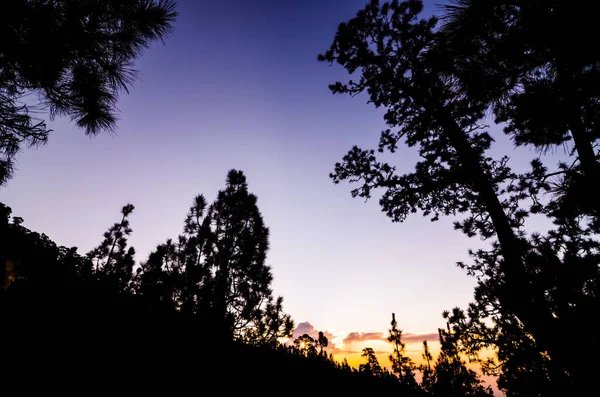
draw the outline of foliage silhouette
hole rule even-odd
[[[496,348],[504,376],[500,378],[500,387],[518,393],[517,386],[525,381],[505,383],[517,375],[534,374],[529,380],[538,379],[540,393],[550,389],[543,383],[562,385],[565,392],[576,393],[589,389],[592,375],[583,351],[558,342],[562,336],[592,326],[589,314],[598,311],[599,252],[593,198],[582,192],[591,186],[588,178],[598,167],[596,156],[589,156],[589,147],[596,139],[593,107],[598,103],[592,87],[588,92],[581,83],[596,74],[594,55],[580,54],[574,62],[580,85],[556,87],[556,76],[561,65],[551,63],[553,55],[565,42],[550,50],[551,41],[535,32],[533,19],[540,13],[549,27],[556,18],[569,18],[571,14],[560,16],[560,9],[573,9],[564,2],[502,2],[461,1],[459,6],[451,6],[441,28],[437,28],[437,18],[421,19],[422,1],[386,2],[372,1],[351,20],[340,25],[330,49],[319,57],[319,61],[336,62],[360,78],[330,85],[332,92],[355,96],[364,92],[375,106],[386,108],[384,118],[389,127],[381,133],[378,152],[396,152],[401,141],[417,149],[421,158],[413,173],[398,175],[393,164],[376,160],[375,150],[351,149],[330,175],[336,184],[344,180],[360,184],[351,194],[368,200],[376,189],[384,189],[379,204],[391,220],[399,222],[418,210],[435,221],[441,216],[463,216],[454,227],[471,237],[493,240],[490,249],[471,252],[474,264],[458,264],[478,279],[474,302],[466,315],[449,317],[458,347],[476,360],[482,347]],[[576,148],[582,163],[560,164],[557,172],[550,172],[539,158],[532,161],[530,171],[519,174],[510,169],[508,156],[494,158],[489,154],[494,141],[486,130],[486,114],[490,106],[518,143],[549,147],[563,142],[567,133],[576,134],[578,120],[588,115]],[[535,95],[553,95],[565,100],[577,99],[566,108],[548,107],[563,114],[543,119],[528,107]],[[525,234],[525,220],[533,213],[548,216],[558,227],[546,236]],[[535,92],[541,82],[551,85],[549,94]],[[597,340],[593,336],[590,346],[597,353]],[[567,57],[554,54],[558,64]],[[553,194],[549,201],[542,199],[548,192]],[[549,179],[562,176],[553,186]],[[576,98],[572,87],[581,87]],[[571,124],[555,121],[562,117]],[[509,46],[523,38],[514,48]],[[513,335],[519,343],[511,343]]]
[[[589,334],[585,349],[573,349],[563,338],[595,327],[600,281],[600,202],[592,192],[600,176],[597,151],[599,102],[598,50],[574,44],[596,36],[591,8],[563,0],[539,1],[511,0],[507,1],[459,0],[445,7],[441,25],[435,17],[421,20],[422,1],[412,0],[383,3],[372,0],[356,17],[340,25],[331,48],[318,59],[339,64],[360,80],[330,85],[333,93],[367,94],[370,102],[386,108],[384,118],[389,128],[381,133],[378,151],[395,153],[403,140],[408,147],[416,147],[421,158],[412,173],[399,175],[392,164],[379,161],[374,150],[351,149],[330,175],[336,184],[344,180],[361,183],[351,194],[368,200],[376,189],[385,190],[379,204],[393,221],[402,222],[408,215],[419,211],[437,221],[441,216],[461,216],[454,226],[468,236],[491,240],[490,249],[471,251],[472,263],[458,264],[478,280],[473,301],[466,310],[455,308],[442,314],[448,325],[438,331],[441,350],[435,362],[424,340],[423,364],[417,367],[407,355],[394,313],[388,339],[393,344],[391,372],[381,366],[372,348],[362,349],[365,362],[356,369],[327,356],[329,341],[322,331],[316,339],[305,333],[288,345],[281,342],[292,335],[293,321],[283,310],[283,297],[273,297],[271,268],[265,264],[270,235],[242,171],[229,170],[225,187],[210,206],[202,195],[196,196],[186,217],[182,235],[159,245],[135,271],[134,248],[128,247],[130,204],[123,207],[121,220],[108,229],[101,244],[85,255],[56,244],[46,236],[29,230],[0,202],[0,307],[4,330],[11,338],[2,360],[16,368],[25,368],[42,357],[48,380],[57,375],[55,365],[43,358],[62,355],[68,364],[61,369],[78,388],[138,380],[130,392],[156,391],[156,378],[170,394],[179,386],[182,391],[200,379],[203,388],[225,388],[219,379],[231,372],[227,392],[247,392],[258,381],[317,379],[320,393],[397,393],[408,396],[490,396],[491,391],[464,361],[479,362],[484,373],[497,376],[499,388],[509,396],[583,395],[594,389],[595,369],[588,360],[598,354],[598,336]],[[52,117],[65,114],[89,135],[116,128],[116,102],[135,80],[134,62],[153,41],[165,39],[177,14],[170,0],[9,1],[0,20],[0,186],[11,177],[13,160],[21,146],[45,144],[50,131],[23,101],[26,94],[35,93]],[[490,111],[516,145],[533,146],[540,154],[525,172],[511,170],[508,156],[493,157],[494,140],[485,124]],[[526,218],[539,213],[555,224],[546,235],[525,233]],[[552,170],[541,160],[547,151],[574,143],[568,159]],[[260,395],[281,394],[281,388],[263,387]],[[107,362],[114,376],[99,377]],[[494,358],[481,358],[484,349],[493,349]],[[28,384],[42,371],[28,370]],[[565,33],[558,25],[576,26]],[[415,380],[415,370],[421,371],[421,383]]]
[[[455,338],[450,337],[447,331],[439,329],[440,354],[432,368],[433,358],[429,350],[427,341],[423,341],[424,350],[422,355],[425,363],[417,367],[410,358],[405,355],[405,346],[402,340],[402,332],[399,328],[393,312],[388,341],[393,344],[393,351],[389,358],[392,364],[392,370],[396,375],[400,384],[407,387],[407,390],[418,390],[426,394],[434,396],[477,396],[481,397],[493,395],[491,387],[485,387],[482,381],[474,371],[467,368],[464,361],[461,357],[461,350],[457,343]],[[421,373],[421,382],[417,383],[414,372],[417,368]]]
[[[140,305],[141,311],[163,315],[196,318],[211,324],[211,334],[222,341],[240,340],[251,344],[277,346],[282,338],[290,335],[294,324],[289,315],[284,313],[282,297],[273,298],[270,286],[272,279],[271,270],[265,263],[268,246],[268,231],[256,204],[256,196],[248,192],[245,176],[241,171],[232,170],[228,172],[226,189],[220,191],[214,203],[206,209],[206,202],[202,196],[197,196],[185,222],[185,233],[176,244],[170,241],[159,246],[133,274],[135,249],[127,246],[127,237],[132,232],[128,218],[135,206],[129,204],[123,207],[121,220],[108,229],[101,244],[83,257],[77,254],[76,248],[57,247],[47,236],[31,232],[21,225],[22,219],[16,217],[10,222],[10,208],[1,205],[2,227],[0,251],[3,274],[4,308],[30,305],[30,309],[35,310],[35,302],[46,294],[56,297],[57,301],[73,300],[68,306],[80,304],[85,307],[85,300],[69,294],[89,294],[89,298],[96,301],[91,306],[100,305],[103,299],[113,302],[123,301],[123,311],[129,305]],[[322,355],[327,344],[326,338],[322,334],[318,344]],[[122,308],[112,308],[116,312],[120,312]],[[90,307],[83,312],[94,312]],[[52,299],[45,301],[50,306]]]
[[[425,361],[425,363],[418,366],[418,370],[421,372],[422,376],[420,386],[426,391],[430,392],[432,388],[434,381],[434,373],[431,364],[433,360],[428,344],[425,339],[423,342],[423,350],[422,357]]]
[[[0,257],[5,271],[8,260],[15,264],[13,273],[2,279],[11,281],[0,288],[0,311],[3,319],[2,328],[11,339],[3,351],[2,362],[29,369],[15,374],[8,390],[18,384],[21,391],[42,384],[45,388],[75,391],[94,385],[107,392],[117,389],[126,391],[182,393],[196,386],[203,390],[225,390],[238,393],[246,392],[255,385],[283,381],[295,382],[299,379],[311,379],[310,385],[317,386],[316,395],[336,393],[386,393],[407,396],[426,396],[422,390],[401,384],[397,378],[380,366],[372,349],[365,349],[367,362],[360,370],[349,366],[347,362],[337,363],[327,354],[328,340],[322,331],[315,340],[306,334],[298,338],[295,344],[255,344],[242,339],[225,341],[218,333],[223,329],[214,326],[213,318],[200,312],[186,313],[182,305],[174,306],[175,298],[183,296],[168,289],[188,285],[175,276],[186,273],[167,272],[164,268],[140,271],[126,284],[120,276],[129,265],[126,237],[131,231],[127,218],[133,210],[133,205],[123,206],[121,220],[108,229],[101,244],[85,256],[78,255],[76,248],[59,247],[46,236],[31,231],[24,227],[22,218],[11,217],[11,209],[2,204],[0,210]],[[280,395],[280,387],[263,386],[261,395]],[[161,261],[173,253],[165,243],[154,254],[163,254]],[[226,385],[222,382],[225,373],[236,381]],[[252,363],[241,367],[232,366],[232,361]],[[53,364],[52,357],[61,356],[61,366]],[[35,378],[38,382],[18,383]],[[178,269],[170,261],[170,269]],[[110,364],[110,375],[105,369]],[[168,301],[158,299],[170,296]],[[152,281],[156,288],[150,289]]]
[[[96,272],[106,278],[106,282],[113,284],[116,290],[126,292],[130,286],[134,264],[135,249],[131,247],[127,249],[127,236],[131,234],[132,230],[129,225],[128,216],[133,212],[134,207],[131,203],[123,207],[121,212],[123,216],[120,222],[114,224],[108,231],[104,233],[104,239],[100,245],[88,253],[87,256],[92,262]]]
[[[513,176],[504,159],[497,160],[484,156],[493,140],[478,122],[483,116],[483,108],[472,107],[468,101],[454,95],[452,88],[436,70],[427,57],[427,48],[435,44],[435,19],[418,20],[423,5],[418,1],[384,3],[381,7],[375,0],[349,22],[341,24],[332,48],[319,58],[330,62],[337,61],[351,73],[360,68],[362,72],[359,82],[337,83],[331,86],[332,92],[356,94],[367,90],[373,104],[387,107],[385,120],[391,128],[382,132],[379,150],[395,152],[399,141],[404,138],[409,146],[419,145],[419,154],[424,159],[417,164],[414,173],[398,176],[393,166],[377,161],[373,150],[364,150],[354,147],[336,167],[332,177],[336,183],[347,179],[353,182],[362,182],[362,186],[353,190],[352,195],[369,199],[372,190],[381,187],[386,189],[380,202],[384,211],[395,221],[402,221],[409,214],[419,210],[437,220],[439,216],[470,212],[470,216],[455,225],[469,236],[479,233],[482,238],[498,237],[504,259],[503,264],[507,287],[503,295],[504,304],[520,314],[524,322],[536,327],[551,319],[544,317],[547,311],[517,303],[514,293],[508,294],[508,289],[527,292],[528,288],[521,288],[526,281],[521,256],[521,243],[512,228],[519,226],[524,215],[508,199],[500,202],[501,184]],[[533,301],[532,297],[518,296],[518,301]],[[376,45],[369,44],[372,39]]]
[[[226,188],[218,192],[216,201],[210,207],[202,195],[197,196],[185,220],[183,235],[179,236],[176,243],[170,240],[156,249],[137,271],[136,279],[137,291],[158,305],[166,305],[184,313],[209,315],[215,325],[221,328],[218,334],[227,340],[234,339],[256,344],[278,345],[280,339],[291,335],[293,323],[289,315],[283,312],[283,297],[273,297],[271,288],[272,276],[270,267],[265,264],[268,247],[269,232],[257,207],[257,197],[249,192],[245,176],[241,171],[230,170],[227,175]]]
[[[87,256],[78,255],[75,248],[59,247],[46,236],[29,230],[23,226],[21,218],[11,216],[11,209],[0,203],[0,258],[5,272],[7,260],[15,263],[13,278],[0,289],[0,312],[2,316],[2,332],[11,340],[3,348],[2,363],[27,369],[15,372],[5,391],[22,391],[61,390],[65,392],[79,392],[93,387],[100,392],[145,392],[184,393],[193,387],[201,391],[216,390],[244,394],[259,387],[261,396],[281,395],[280,382],[296,382],[300,379],[309,379],[316,395],[367,393],[386,393],[407,396],[421,396],[420,391],[405,389],[394,377],[373,375],[349,367],[347,362],[337,363],[325,354],[326,338],[321,331],[317,341],[320,352],[314,346],[310,357],[292,345],[259,346],[241,341],[217,342],[219,329],[211,329],[212,325],[203,315],[189,315],[168,305],[160,306],[137,290],[141,282],[134,277],[127,287],[114,276],[120,259],[126,257],[129,251],[124,240],[128,228],[127,217],[134,208],[130,204],[123,208],[121,221],[109,228],[102,243]],[[241,362],[251,364],[240,366],[232,365]],[[60,366],[56,362],[56,357],[60,357]],[[145,279],[146,288],[151,281]]]
[[[584,49],[577,45],[581,38],[598,36],[586,19],[591,15],[584,10],[587,5],[579,7],[565,1],[535,2],[512,1],[504,2],[460,1],[449,9],[444,20],[445,51],[454,60],[445,64],[445,73],[454,78],[461,93],[490,107],[498,122],[506,123],[505,131],[517,145],[531,145],[543,153],[561,146],[573,145],[568,162],[560,163],[556,172],[549,172],[537,159],[532,162],[531,178],[539,184],[540,192],[533,191],[532,212],[540,212],[549,216],[557,227],[546,238],[532,237],[533,250],[524,258],[533,287],[544,292],[546,304],[558,321],[549,332],[555,335],[594,326],[588,315],[600,309],[596,287],[600,281],[598,248],[599,216],[600,203],[591,192],[600,175],[597,151],[598,51]],[[466,313],[457,309],[449,317],[459,338],[470,353],[476,354],[481,345],[498,345],[498,363],[485,362],[484,369],[499,376],[499,386],[510,395],[552,395],[556,393],[585,393],[593,387],[593,372],[586,363],[590,354],[598,353],[598,339],[592,336],[585,350],[571,348],[555,341],[550,358],[537,339],[523,330],[518,320],[509,315],[497,316],[498,303],[494,301],[494,290],[497,286],[497,277],[480,277],[475,303]],[[498,260],[492,252],[476,256],[478,263],[470,269],[497,276]],[[555,26],[574,26],[567,32],[559,32]],[[544,206],[539,193],[551,195]],[[487,327],[485,318],[494,320],[495,327]]]
[[[326,350],[329,344],[328,338],[326,337],[322,331],[319,331],[318,337],[315,342],[316,342],[316,344],[319,349],[319,355],[322,356],[326,357]]]
[[[318,354],[315,341],[311,336],[307,334],[303,334],[294,340],[293,343],[296,349],[303,355],[307,357],[316,357]]]
[[[434,366],[434,381],[431,386],[431,393],[435,396],[460,396],[481,397],[494,395],[491,388],[483,386],[478,376],[474,371],[467,368],[464,361],[459,355],[460,349],[452,338],[446,338],[444,331],[440,329],[440,335],[439,337],[441,348],[439,355]]]
[[[388,341],[394,345],[394,349],[392,353],[389,357],[390,361],[392,364],[392,371],[398,376],[400,383],[404,384],[411,387],[416,387],[417,383],[414,375],[415,366],[414,362],[407,356],[405,354],[405,345],[402,341],[402,332],[399,328],[395,317],[395,313],[392,313],[391,327],[389,331]]]
[[[577,6],[566,0],[489,2],[476,0],[460,0],[448,6],[444,21],[445,55],[453,61],[445,63],[448,75],[457,76],[458,89],[473,100],[492,107],[497,122],[506,123],[505,132],[511,136],[517,145],[530,145],[544,151],[572,142],[578,155],[576,168],[563,172],[571,179],[574,173],[590,189],[600,177],[600,167],[593,143],[600,138],[598,131],[598,98],[600,91],[598,63],[600,59],[600,52],[583,47],[582,37],[592,40],[599,35],[594,28],[593,12],[587,4]],[[600,206],[597,200],[587,202],[587,214],[595,217],[597,231]],[[562,31],[556,26],[572,26],[566,31]],[[484,17],[486,24],[480,22]]]
[[[359,371],[368,374],[368,375],[379,376],[383,373],[383,370],[379,363],[374,351],[372,348],[367,347],[362,350],[361,357],[365,357],[367,362],[359,365]]]
[[[37,96],[42,107],[49,110],[50,117],[67,116],[89,135],[95,135],[102,131],[113,131],[116,126],[116,103],[121,92],[127,92],[138,76],[133,64],[153,42],[165,39],[171,30],[177,14],[173,0],[65,0],[55,1],[29,0],[6,0],[0,18],[0,187],[12,176],[14,158],[22,146],[36,146],[46,142],[50,131],[43,120],[38,120],[33,114],[28,95],[33,94]]]

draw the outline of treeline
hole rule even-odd
[[[128,246],[127,238],[132,231],[128,217],[135,208],[130,203],[122,208],[122,218],[107,230],[100,245],[83,256],[74,248],[59,247],[46,236],[30,231],[21,225],[23,219],[16,217],[10,218],[10,209],[2,204],[0,258],[3,262],[4,289],[2,293],[2,308],[8,312],[27,313],[33,310],[38,315],[67,307],[69,313],[87,313],[104,309],[105,302],[119,302],[116,310],[133,305],[153,314],[197,318],[210,325],[211,332],[223,341],[237,340],[258,345],[276,346],[281,338],[289,336],[293,328],[291,317],[283,312],[283,298],[273,296],[270,286],[272,279],[271,270],[265,263],[268,246],[268,230],[258,209],[256,196],[248,192],[246,180],[242,172],[233,170],[228,173],[226,188],[220,191],[214,203],[208,206],[202,195],[196,196],[184,223],[183,234],[158,246],[149,256],[148,260],[136,266],[134,248]]]
[[[157,388],[171,392],[192,387],[246,392],[256,383],[261,395],[276,395],[280,390],[269,382],[297,382],[309,379],[319,388],[315,393],[398,393],[405,396],[485,396],[491,394],[473,371],[467,369],[455,343],[440,335],[442,349],[435,363],[424,341],[426,365],[417,366],[405,355],[402,334],[393,317],[389,340],[394,346],[391,371],[382,368],[372,348],[363,349],[364,364],[351,368],[345,359],[340,363],[328,352],[329,342],[321,331],[316,339],[306,334],[287,344],[293,328],[291,317],[282,311],[282,297],[274,298],[270,289],[272,274],[264,263],[268,246],[268,232],[257,207],[257,197],[249,193],[244,173],[232,169],[227,175],[226,188],[220,191],[214,203],[208,206],[202,194],[196,197],[185,219],[182,236],[159,245],[139,266],[135,260],[135,250],[127,245],[127,237],[133,232],[128,219],[134,208],[130,203],[122,208],[121,219],[104,232],[102,243],[83,256],[74,248],[59,246],[47,237],[23,227],[23,218],[12,217],[10,208],[0,203],[0,255],[2,283],[0,290],[0,307],[3,334],[7,335],[2,364],[29,369],[13,378],[25,381],[54,382],[66,373],[68,388],[77,391],[93,386],[156,392]],[[422,380],[417,382],[415,371],[422,372]]]
[[[406,354],[405,345],[402,340],[402,331],[398,327],[394,314],[392,314],[392,320],[388,338],[393,347],[392,353],[388,356],[391,363],[391,369],[382,367],[373,349],[368,347],[364,348],[361,355],[365,361],[356,368],[350,366],[345,358],[340,362],[336,362],[332,354],[327,356],[328,339],[322,332],[318,332],[318,337],[314,338],[307,334],[302,335],[294,340],[293,345],[283,347],[289,352],[319,362],[323,362],[345,373],[350,374],[354,373],[385,380],[386,384],[399,386],[404,395],[427,396],[453,396],[476,397],[493,396],[491,386],[486,386],[478,374],[467,367],[466,363],[460,353],[460,349],[455,340],[446,337],[444,331],[439,329],[440,352],[435,362],[426,341],[423,341],[423,363],[419,365],[415,364]]]

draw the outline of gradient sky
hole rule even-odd
[[[18,158],[16,176],[0,193],[0,200],[13,208],[13,214],[24,218],[27,228],[45,233],[60,245],[75,246],[86,252],[101,241],[102,233],[119,218],[119,209],[130,201],[136,208],[130,220],[134,231],[129,241],[138,250],[137,260],[145,260],[149,252],[158,244],[181,233],[185,216],[195,194],[203,193],[210,202],[224,185],[227,169],[243,169],[272,235],[268,262],[273,268],[275,293],[284,296],[285,307],[297,323],[306,322],[341,336],[354,332],[385,332],[395,311],[401,329],[412,334],[433,334],[442,325],[441,311],[470,302],[474,283],[454,262],[467,259],[467,249],[482,244],[453,231],[450,218],[434,223],[416,214],[402,224],[393,224],[380,210],[376,199],[367,203],[350,197],[348,184],[334,185],[327,175],[353,144],[366,148],[376,147],[383,124],[381,111],[366,103],[366,97],[333,96],[326,86],[347,76],[340,68],[315,61],[317,54],[327,49],[339,23],[349,19],[365,4],[365,0],[213,1],[178,0],[180,16],[166,46],[156,45],[136,64],[142,75],[131,92],[119,100],[120,118],[118,133],[89,138],[63,118],[50,124],[54,130],[46,147],[24,151]],[[412,150],[402,149],[396,157],[400,169],[411,170],[416,158]],[[425,1],[427,14],[436,11],[435,1]],[[513,152],[512,146],[505,141],[499,148]],[[531,156],[515,157],[524,164]]]

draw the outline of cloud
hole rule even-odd
[[[344,354],[358,354],[362,355],[363,351],[364,350],[339,350],[339,353]],[[378,350],[374,350],[374,352],[376,355],[380,355],[384,354],[386,355],[390,354],[391,351]]]
[[[360,354],[361,352],[362,351],[354,350],[338,349],[336,353],[337,354]]]
[[[307,321],[308,322],[303,322],[298,324],[296,328],[293,331],[292,338],[295,339],[302,335],[307,334],[311,336],[316,335],[314,334],[318,335],[318,331],[314,328],[314,326]]]
[[[365,342],[383,342],[388,343],[387,338],[387,333],[379,332],[367,332],[333,333],[329,331],[323,331],[329,342],[327,352],[334,354],[337,358],[341,355],[360,355],[362,352],[362,347],[370,345]],[[293,340],[305,334],[307,334],[313,338],[318,338],[319,330],[314,327],[310,322],[306,321],[298,324],[293,331],[291,339],[286,342],[291,344]],[[438,333],[420,334],[407,333],[403,335],[403,341],[407,344],[420,343],[424,340],[435,343],[438,339]],[[377,350],[375,354],[389,354],[389,352]],[[407,351],[415,352],[419,352],[420,349],[415,350],[407,349]],[[384,346],[377,343],[375,345],[380,348]],[[390,344],[390,351],[392,349]]]
[[[346,344],[362,342],[367,341],[387,341],[387,334],[382,333],[378,332],[369,332],[365,333],[357,332],[351,332],[344,338],[343,343]],[[422,334],[417,334],[407,333],[402,335],[402,339],[404,343],[411,343],[422,342],[423,340],[432,341],[438,341],[438,333]]]
[[[296,328],[294,329],[292,334],[292,338],[295,339],[305,334],[307,334],[313,338],[318,338],[319,332],[313,325],[307,321],[298,324]],[[333,334],[327,331],[322,331],[325,337],[327,337],[329,341],[334,338]]]
[[[439,337],[439,333],[421,334],[414,334],[408,333],[402,335],[402,339],[404,343],[410,343],[423,342],[421,341],[426,340],[429,342],[434,341],[438,341]]]
[[[386,335],[380,332],[369,332],[365,333],[357,332],[351,332],[344,338],[343,343],[346,344],[361,342],[366,341],[381,340],[385,341],[387,339]]]
[[[292,341],[297,338],[305,334],[307,334],[313,338],[317,339],[319,335],[319,330],[316,329],[311,323],[307,321],[298,324],[296,328],[293,330],[292,337]],[[327,331],[322,331],[324,335],[328,340],[327,352],[334,354],[338,354],[342,351],[331,340],[336,337],[331,332]]]

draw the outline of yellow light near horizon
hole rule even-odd
[[[365,362],[365,359],[361,356],[363,347],[372,347],[376,352],[376,356],[381,366],[389,368],[391,365],[389,357],[393,350],[393,345],[386,341],[378,340],[372,341],[363,341],[345,345],[343,344],[335,346],[344,352],[342,353],[334,354],[334,359],[341,363],[345,357],[350,366],[358,368],[359,365]],[[414,361],[418,365],[426,362],[422,357],[422,344],[418,342],[407,344],[406,355]],[[428,345],[431,353],[435,359],[439,353],[440,347],[439,342],[431,342]]]

